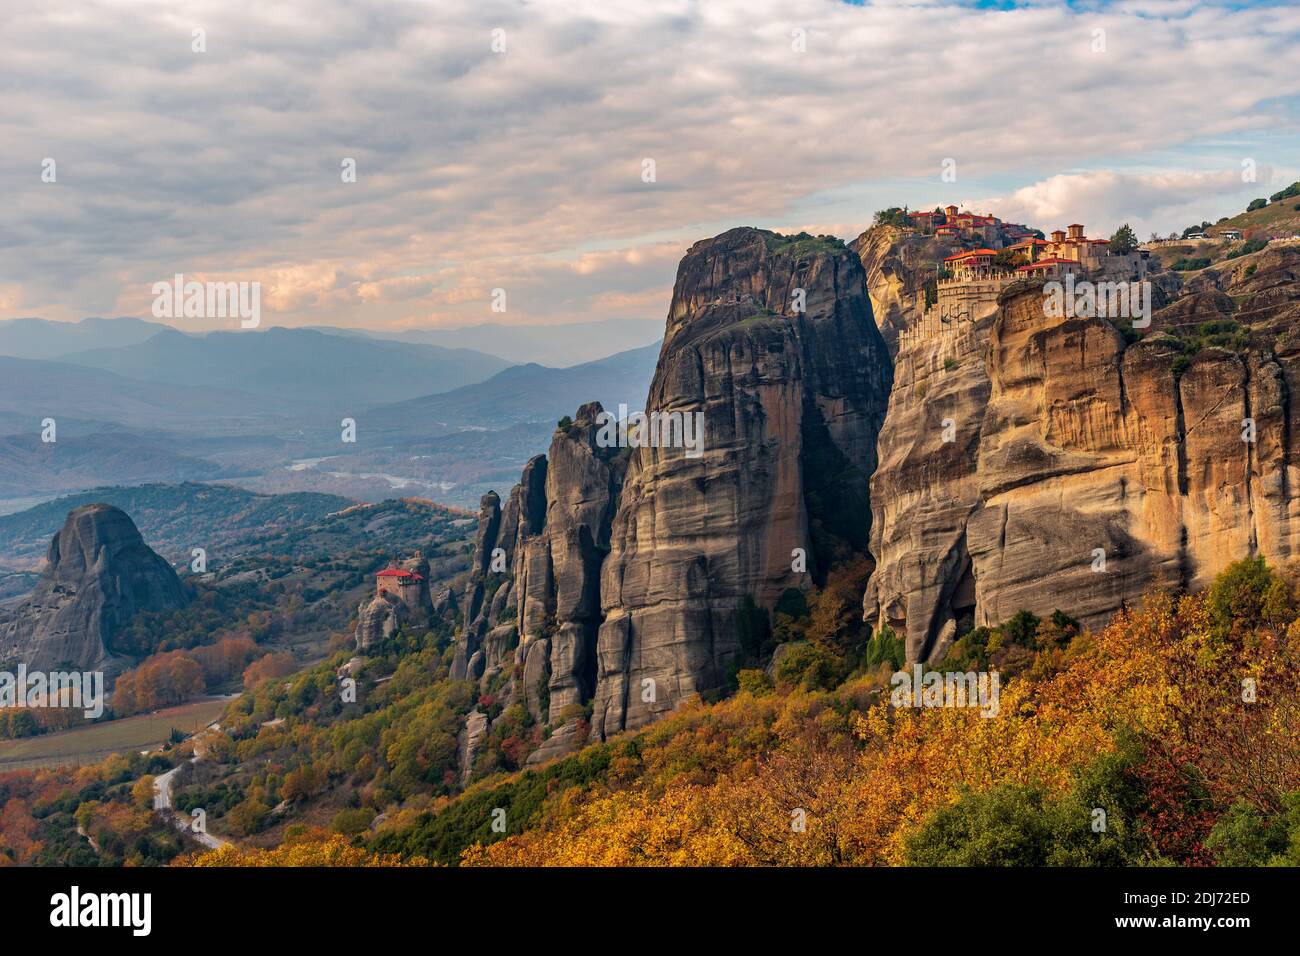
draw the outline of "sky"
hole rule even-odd
[[[1128,221],[1142,238],[1230,214],[1300,178],[1300,5],[1163,1],[1100,3],[835,2],[831,0],[440,0],[430,3],[316,0],[2,3],[0,17],[0,317],[150,316],[154,283],[172,278],[261,282],[263,324],[352,326],[380,330],[664,317],[678,260],[693,242],[742,224],[855,238],[881,207],[956,204],[1049,230],[1076,221],[1103,237]],[[175,320],[193,331],[234,326],[217,318]],[[344,182],[345,161],[355,161],[355,182]]]

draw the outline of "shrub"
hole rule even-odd
[[[760,696],[770,691],[773,686],[772,681],[763,670],[755,669],[742,669],[737,674],[737,679],[739,690],[756,696]]]
[[[376,815],[374,810],[369,808],[357,808],[353,809],[345,809],[335,814],[331,821],[331,828],[337,833],[347,836],[354,836],[368,830]]]
[[[783,687],[797,687],[807,690],[829,690],[838,685],[843,669],[843,662],[822,645],[811,642],[788,645],[775,670],[776,684]]]
[[[1212,619],[1219,630],[1225,633],[1233,627],[1253,628],[1264,622],[1281,623],[1289,618],[1290,601],[1284,584],[1274,576],[1263,557],[1258,556],[1233,562],[1218,575],[1209,590],[1207,603]]]
[[[888,664],[893,671],[901,670],[906,662],[905,645],[903,637],[892,630],[886,623],[877,632],[868,643],[863,663],[871,670],[883,664]]]
[[[1296,182],[1278,192],[1273,194],[1269,198],[1269,202],[1277,202],[1300,195],[1300,182]]]

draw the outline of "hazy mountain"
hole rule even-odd
[[[168,328],[166,325],[130,317],[108,318],[91,317],[77,322],[58,322],[35,318],[20,318],[0,321],[0,355],[34,359],[56,358],[70,352],[109,347],[119,347],[137,344]]]
[[[43,418],[54,418],[65,436],[80,423],[95,423],[95,430],[103,430],[103,422],[143,430],[190,430],[197,427],[214,432],[243,432],[253,424],[271,422],[279,416],[274,408],[255,396],[223,389],[166,384],[123,377],[114,373],[68,363],[5,357],[0,356],[0,435],[16,433],[39,434]]]
[[[223,469],[209,461],[179,454],[162,442],[123,431],[98,434],[83,434],[73,437],[62,436],[55,443],[44,443],[36,433],[0,437],[0,499],[73,491],[106,483],[125,484],[162,480],[214,479],[225,476]]]
[[[507,368],[485,381],[437,395],[429,395],[374,410],[371,417],[378,420],[386,436],[400,434],[412,439],[458,428],[502,429],[514,423],[555,421],[574,412],[581,404],[595,399],[614,412],[621,402],[638,411],[643,407],[659,353],[659,342],[594,361],[566,368],[553,368],[531,363]]]
[[[63,357],[65,361],[150,381],[238,390],[275,401],[279,407],[316,410],[324,417],[345,416],[362,408],[452,389],[482,380],[508,365],[495,356],[471,350],[323,334],[312,330],[273,328],[264,331],[216,332],[194,337],[169,328],[136,345],[76,352]]]
[[[663,335],[662,319],[630,319],[571,323],[546,326],[520,326],[492,323],[455,329],[423,329],[398,332],[379,332],[357,329],[316,327],[321,332],[482,350],[516,363],[537,363],[558,367],[566,367],[599,359],[617,352],[633,349]]]

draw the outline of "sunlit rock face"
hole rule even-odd
[[[865,550],[871,517],[866,495],[892,372],[884,342],[874,324],[858,257],[836,240],[784,237],[746,227],[692,246],[679,268],[665,338],[646,408],[701,416],[704,442],[696,458],[681,448],[640,447],[633,451],[615,515],[600,590],[604,620],[599,629],[593,729],[601,735],[639,726],[666,713],[688,696],[721,691],[742,645],[741,615],[748,602],[769,610],[786,587],[804,588],[839,548]],[[793,570],[792,551],[806,552],[809,572]]]
[[[1025,282],[1004,291],[996,309],[955,345],[939,336],[921,336],[898,354],[898,375],[880,445],[880,465],[872,481],[874,574],[865,597],[866,617],[904,631],[909,659],[934,660],[967,626],[1002,623],[1023,608],[1041,615],[1059,608],[1093,627],[1152,588],[1203,587],[1226,563],[1256,552],[1280,563],[1297,554],[1296,453],[1297,331],[1300,291],[1295,281],[1300,252],[1283,246],[1226,275],[1206,275],[1154,315],[1150,331],[1134,342],[1107,318],[1052,317],[1044,308],[1042,282]],[[1241,333],[1222,346],[1193,333],[1213,320],[1236,322]]]

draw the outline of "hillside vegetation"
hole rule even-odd
[[[469,684],[444,681],[445,636],[368,662],[375,674],[396,665],[394,677],[365,704],[337,705],[324,667],[282,685],[270,683],[232,707],[226,770],[246,774],[232,827],[245,829],[254,843],[296,845],[274,860],[325,863],[336,857],[341,835],[382,861],[423,859],[471,865],[798,865],[921,864],[986,865],[1255,864],[1300,862],[1300,633],[1293,579],[1252,558],[1229,567],[1206,592],[1182,597],[1157,593],[1095,634],[1081,633],[1065,613],[1041,621],[1024,613],[1002,627],[972,632],[937,670],[999,667],[1002,679],[998,715],[985,718],[977,707],[893,707],[888,686],[899,646],[888,631],[866,638],[815,599],[799,640],[769,671],[740,671],[737,694],[716,704],[694,703],[645,731],[591,746],[542,768],[509,771],[521,754],[506,746],[500,769],[459,792],[454,769],[454,714],[468,705]],[[225,862],[246,862],[234,848],[223,852]],[[279,798],[289,809],[270,813]]]

